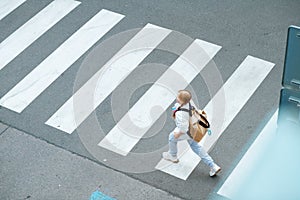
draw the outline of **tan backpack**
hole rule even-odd
[[[210,127],[210,124],[207,119],[207,115],[205,111],[203,110],[198,110],[193,106],[189,103],[189,109],[181,108],[179,106],[178,110],[189,112],[190,117],[189,122],[189,130],[187,134],[197,142],[199,143],[205,135]]]

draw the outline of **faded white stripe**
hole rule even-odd
[[[214,56],[221,48],[220,46],[200,40],[195,40],[185,51],[172,65],[154,84],[139,100],[110,132],[106,136],[98,145],[122,155],[127,155],[136,144],[174,100],[178,90],[187,87],[190,82],[195,78],[204,67]],[[157,112],[151,113],[152,108],[159,106],[161,108]]]
[[[26,1],[27,0],[1,0],[0,3],[0,20],[2,19],[18,7]]]
[[[112,91],[136,68],[168,35],[172,31],[170,30],[149,24],[140,31],[116,54],[90,79],[46,122],[46,124],[61,130],[70,134],[79,126]],[[89,102],[89,98],[92,93],[92,102]],[[88,105],[93,104],[93,106],[85,106]]]
[[[92,18],[67,40],[50,55],[29,74],[5,95],[0,101],[0,105],[19,113],[21,112],[33,101],[53,82],[93,45],[120,21],[125,16],[105,10],[102,10]]]
[[[13,33],[0,44],[0,70],[6,66],[10,62],[18,55],[36,40],[49,29],[53,26],[72,10],[80,4],[80,2],[69,0],[55,0],[45,8],[37,14],[22,26]]]

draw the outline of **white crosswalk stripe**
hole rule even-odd
[[[0,20],[2,19],[18,7],[26,1],[27,0],[1,0],[0,3]]]
[[[142,62],[171,31],[163,28],[148,24],[136,35],[112,58],[83,86],[47,121],[46,124],[71,134],[94,110],[135,68]],[[92,95],[94,106],[87,107],[89,96]],[[76,106],[76,110],[74,110],[74,98],[76,98],[77,104],[83,104],[80,106]],[[131,50],[138,50],[139,51],[133,51]]]
[[[10,62],[18,55],[30,45],[43,34],[53,26],[71,11],[81,3],[76,1],[70,0],[55,0],[45,8],[33,17],[27,22],[7,38],[0,44],[0,70],[6,66]]]
[[[251,97],[256,90],[272,69],[274,64],[248,55],[247,57],[227,81],[224,85],[207,105],[204,109],[210,114],[214,105],[224,105],[225,107],[224,119],[220,118],[217,116],[213,117],[211,122],[212,136],[206,135],[201,142],[200,142],[206,151],[209,151],[210,149],[236,116]],[[178,152],[180,162],[176,165],[162,159],[155,168],[184,180],[186,180],[200,161],[199,157],[195,156],[191,149],[184,152]],[[188,145],[186,141],[181,141],[178,145],[179,150],[187,149]],[[223,99],[223,91],[225,95],[225,103]]]
[[[98,145],[125,156],[127,155],[134,146],[151,127],[154,123],[169,106],[174,100],[175,95],[178,90],[182,88],[186,88],[188,85],[222,47],[200,40],[195,40],[185,51],[172,65],[158,80],[139,100],[110,132],[106,136]],[[160,111],[152,114],[150,118],[151,109],[156,106],[161,107]]]
[[[40,94],[53,82],[66,70],[80,57],[93,45],[113,27],[125,16],[105,10],[102,10],[92,18],[58,48],[38,66],[0,100],[0,105],[20,113]]]

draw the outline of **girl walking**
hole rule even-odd
[[[179,90],[176,98],[177,102],[175,106],[176,111],[174,112],[173,117],[175,121],[176,127],[169,135],[169,151],[162,154],[163,158],[174,163],[179,162],[177,155],[177,142],[181,140],[187,140],[193,152],[197,154],[210,169],[209,175],[212,177],[218,174],[222,170],[213,160],[205,150],[195,141],[190,137],[187,133],[189,129],[189,113],[178,109],[178,108],[189,109],[189,103],[192,97],[191,93],[187,90]]]

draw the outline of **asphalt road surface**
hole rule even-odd
[[[300,2],[296,0],[278,1],[177,1],[171,0],[157,1],[137,0],[133,1],[115,0],[111,1],[83,0],[78,1],[66,0],[27,0],[16,4],[16,8],[9,11],[8,7],[18,1],[3,1],[0,10],[0,122],[5,126],[11,127],[58,147],[88,159],[99,165],[125,175],[166,192],[181,199],[194,199],[223,198],[217,192],[278,107],[287,33],[287,28],[291,25],[300,25]],[[192,90],[196,105],[211,112],[213,128],[212,139],[208,138],[205,145],[214,159],[222,168],[222,173],[214,178],[208,177],[209,170],[202,162],[194,167],[186,168],[183,161],[181,167],[175,166],[167,173],[157,168],[161,153],[167,149],[167,136],[174,126],[170,113],[177,89],[187,88]],[[109,136],[116,142],[115,150],[99,143]],[[193,49],[193,43],[199,46]]]

